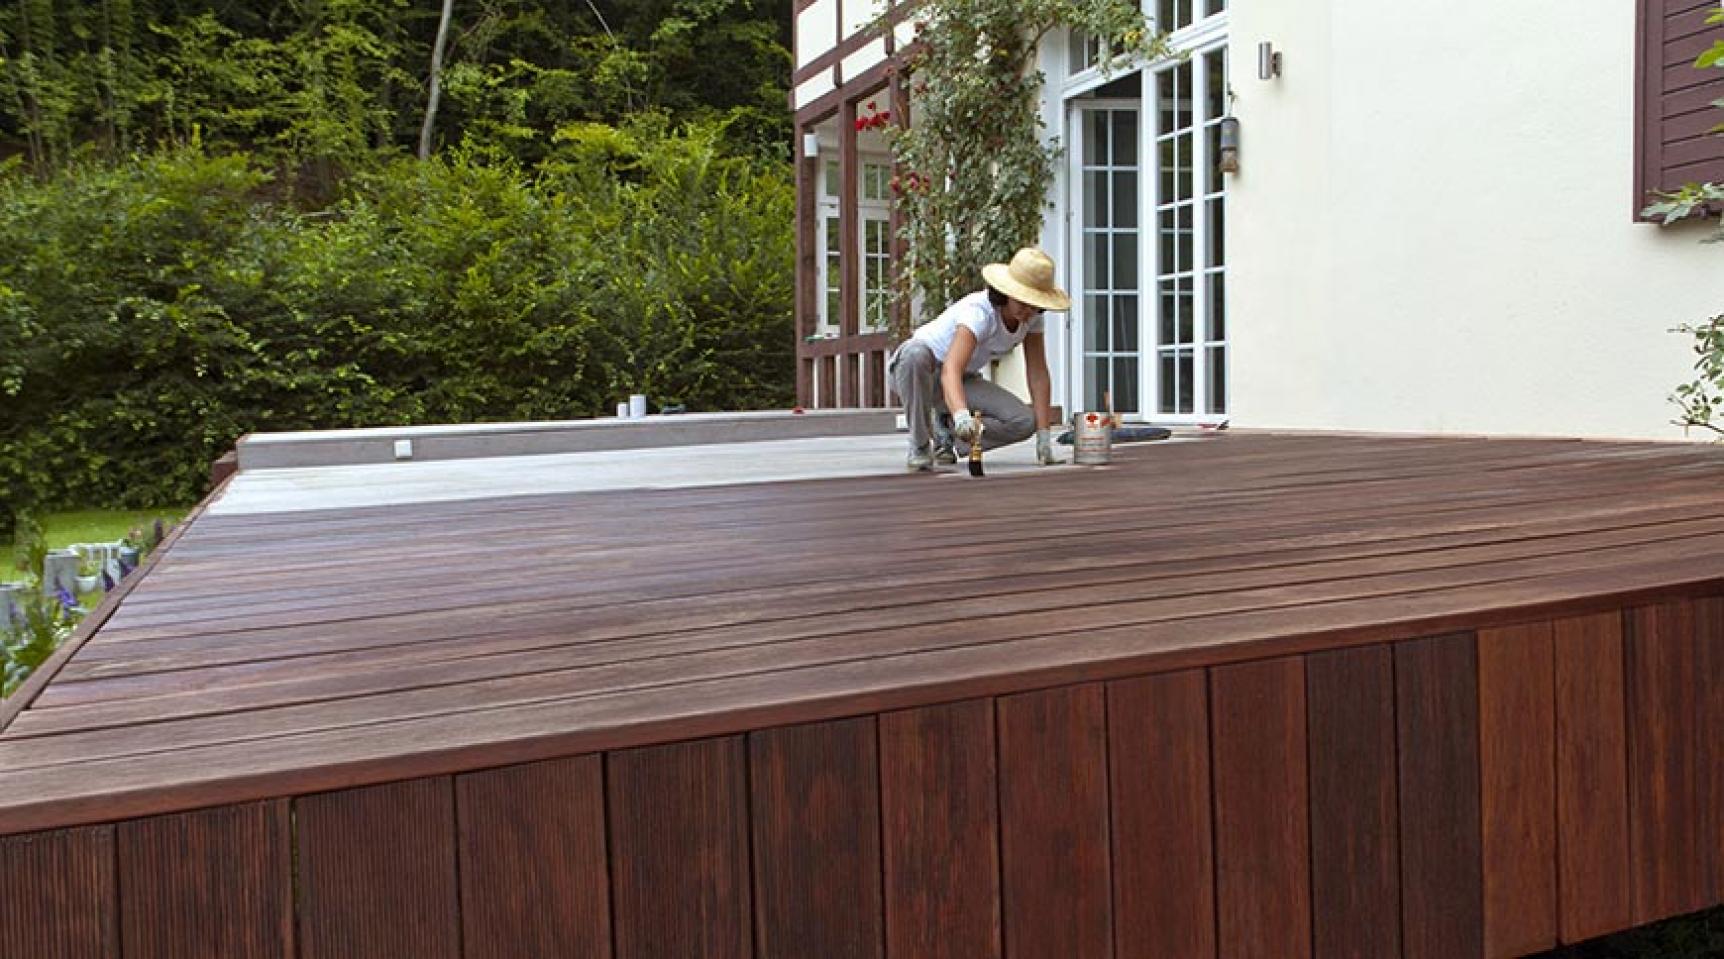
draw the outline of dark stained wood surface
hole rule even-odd
[[[1383,921],[1400,910],[1399,828],[1393,651],[1389,646],[1373,646],[1311,654],[1306,661],[1310,786],[1313,956],[1392,959],[1401,955],[1399,921]]]
[[[877,959],[883,951],[877,722],[873,717],[766,730],[750,735],[751,798],[757,951],[761,959],[814,956],[836,959]]]
[[[1305,677],[1303,658],[1294,657],[1215,668],[1211,673],[1215,826],[1216,895],[1219,927],[1218,954],[1225,959],[1271,956],[1291,958],[1312,955],[1309,873],[1310,869]]]
[[[1724,451],[1700,445],[1230,434],[1206,440],[1122,448],[1116,466],[988,478],[986,510],[967,479],[902,476],[715,488],[583,494],[198,519],[0,736],[0,835],[712,736],[903,708],[1591,612],[1715,589],[1724,575]]]
[[[742,737],[723,738],[622,751],[608,757],[608,805],[611,831],[616,959],[745,959],[753,955],[750,901],[746,758]]]
[[[609,887],[602,760],[596,756],[583,756],[463,774],[455,779],[463,953],[465,959],[507,959],[542,956],[608,956],[611,952]]]
[[[1011,955],[1107,959],[1112,955],[1111,881],[1106,711],[1103,687],[1096,683],[1001,697],[998,701],[999,779],[1004,937]]]
[[[1458,635],[1397,643],[1395,661],[1401,834],[1402,954],[1410,959],[1472,959],[1483,955],[1482,878],[1476,641],[1472,634]]]
[[[1633,609],[1625,619],[1630,835],[1633,857],[1631,881],[1635,923],[1644,923],[1696,910],[1707,904],[1711,853],[1704,845],[1701,824],[1699,702],[1694,603],[1677,601]]]
[[[1115,948],[1118,959],[1152,959],[1169,956],[1209,959],[1215,955],[1215,923],[1208,678],[1203,669],[1111,682],[1107,694],[1115,908]]]
[[[44,959],[119,959],[119,950],[113,827],[99,826],[0,838],[0,924],[7,953]]]
[[[1558,943],[1558,930],[1555,670],[1551,623],[1538,623],[1481,631],[1477,637],[1480,789],[1481,805],[1485,951],[1489,956],[1517,956],[1549,950]]]
[[[117,827],[117,860],[124,949],[128,959],[185,959],[189,957],[219,957],[235,959],[286,959],[294,954],[290,830],[288,800],[273,800],[125,822]]]
[[[457,959],[461,955],[453,785],[448,777],[435,777],[302,797],[294,803],[298,878],[298,937],[301,959],[340,959],[360,955],[382,959]]]
[[[999,831],[994,703],[990,699],[890,713],[880,717],[880,776],[887,955],[939,959],[998,959],[1002,954],[999,878]]]
[[[1608,613],[1556,621],[1553,626],[1557,738],[1557,792],[1560,930],[1564,942],[1580,942],[1633,924],[1630,894],[1626,727],[1621,613]],[[1724,668],[1712,675],[1724,676]]]

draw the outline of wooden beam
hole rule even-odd
[[[840,185],[839,193],[840,255],[840,314],[838,318],[840,338],[854,337],[858,332],[861,292],[858,184],[860,169],[859,147],[856,127],[857,103],[856,99],[846,99],[839,112]],[[835,364],[841,371],[837,382],[839,403],[847,408],[858,405],[854,364]]]

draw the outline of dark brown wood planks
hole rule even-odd
[[[1398,957],[1401,953],[1399,835],[1393,648],[1380,645],[1306,656],[1309,733],[1313,955],[1320,957]]]
[[[1625,616],[1626,676],[1629,750],[1631,873],[1635,923],[1641,924],[1703,908],[1708,903],[1710,858],[1701,831],[1699,748],[1695,607],[1691,601],[1676,601],[1631,609]]]
[[[98,826],[0,837],[0,931],[6,951],[35,959],[119,959],[113,826]]]
[[[605,836],[605,801],[601,757],[583,756],[460,775],[455,782],[456,790],[463,959],[505,959],[528,956],[607,956],[611,955],[609,881]]]
[[[1225,959],[1272,956],[1288,959],[1311,955],[1310,868],[1305,680],[1302,656],[1219,667],[1211,669],[1211,711],[1214,789],[1218,930],[1218,954]]]
[[[1476,641],[1470,633],[1397,643],[1395,653],[1400,808],[1403,954],[1410,959],[1469,959],[1483,955],[1480,799]]]
[[[1115,941],[1118,959],[1155,959],[1172,956],[1206,959],[1215,955],[1216,919],[1211,790],[1208,677],[1203,669],[1111,682],[1107,689],[1113,837]]]
[[[1560,909],[1560,932],[1563,942],[1578,942],[1633,925],[1630,891],[1626,725],[1621,613],[1615,612],[1556,621],[1553,630],[1557,735],[1557,800]]]
[[[181,959],[200,955],[228,959],[285,959],[294,955],[293,934],[294,906],[288,800],[280,799],[120,823],[117,829],[117,854],[124,948],[126,959]]]
[[[612,870],[616,959],[745,959],[753,953],[750,900],[746,760],[742,737],[719,738],[608,753],[608,804],[612,846]]]
[[[370,959],[457,959],[460,955],[456,837],[452,783],[448,777],[434,777],[302,797],[294,807],[300,884],[299,937],[301,959],[342,959],[360,954]]]
[[[1111,882],[1106,712],[1103,686],[1089,683],[1003,697],[998,700],[999,778],[1004,939],[1012,955],[1107,959],[1112,955]]]
[[[1001,932],[994,702],[987,699],[888,713],[880,717],[880,768],[887,955],[937,959],[948,957],[998,957],[1001,953]]]
[[[1489,956],[1518,956],[1554,948],[1558,938],[1556,771],[1554,668],[1551,623],[1539,622],[1478,632],[1477,636],[1484,946]]]
[[[749,736],[755,908],[758,955],[763,959],[815,956],[837,959],[877,959],[883,952],[879,792],[876,718],[862,718],[765,730]]]

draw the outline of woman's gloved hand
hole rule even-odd
[[[978,436],[980,423],[970,410],[960,410],[955,414],[952,432],[956,438],[965,442],[971,442]]]
[[[1039,464],[1044,466],[1051,465],[1057,465],[1063,461],[1055,454],[1052,445],[1051,428],[1044,428],[1037,431],[1036,436],[1036,457]]]

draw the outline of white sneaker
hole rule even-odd
[[[908,471],[928,471],[932,469],[933,461],[929,454],[924,450],[918,450],[909,454],[906,465]]]

